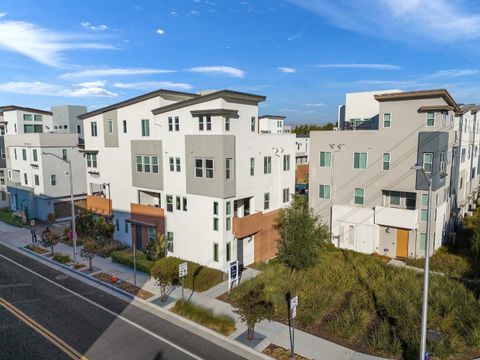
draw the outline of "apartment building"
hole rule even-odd
[[[259,122],[258,131],[261,133],[270,133],[277,134],[286,132],[287,133],[291,132],[289,131],[288,127],[285,132],[284,125],[285,116],[277,115],[262,115],[264,116],[259,116],[258,121]]]
[[[225,90],[195,94],[164,90],[159,90],[81,115],[85,130],[85,152],[87,171],[87,206],[98,213],[110,217],[116,226],[115,238],[126,244],[142,249],[159,232],[165,234],[169,254],[226,271],[230,261],[237,260],[244,265],[268,259],[275,254],[278,235],[274,227],[277,210],[287,205],[294,190],[294,176],[295,136],[290,134],[259,133],[258,103],[265,100],[264,96]]]
[[[296,138],[296,163],[297,165],[302,164],[308,164],[309,144],[309,135],[298,135],[297,133]]]
[[[369,122],[368,126],[341,126],[338,131],[321,131],[311,132],[310,152],[310,182],[309,203],[331,229],[332,241],[336,246],[366,253],[376,253],[391,257],[423,257],[425,250],[427,213],[430,219],[431,252],[439,248],[453,230],[452,214],[455,210],[455,188],[451,183],[456,163],[458,140],[458,114],[461,110],[446,89],[408,92],[379,92],[360,94],[357,98],[371,97],[377,103],[373,107],[378,108],[378,114],[368,113],[367,117],[379,120]],[[352,120],[366,113],[363,105],[374,101],[363,101],[358,111],[349,101],[343,110]],[[432,198],[428,200],[428,183],[422,171],[410,169],[418,163],[432,180]]]
[[[34,133],[25,133],[21,134],[5,134],[6,164],[6,170],[8,174],[7,190],[10,197],[10,206],[12,210],[26,212],[30,218],[46,220],[71,216],[70,207],[70,186],[68,161],[72,162],[73,187],[74,199],[86,198],[85,163],[83,156],[78,149],[78,136],[74,134]]]
[[[73,105],[60,105],[51,107],[53,127],[53,132],[60,133],[68,133],[77,134],[81,140],[80,143],[84,142],[83,141],[83,121],[77,117],[87,112],[87,108],[85,106]]]

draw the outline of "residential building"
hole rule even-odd
[[[310,181],[309,204],[331,229],[332,241],[336,246],[366,253],[375,253],[391,257],[422,257],[425,253],[427,214],[430,222],[431,252],[437,250],[453,231],[452,212],[455,208],[455,189],[450,184],[455,168],[456,149],[458,142],[458,122],[456,116],[461,110],[446,89],[406,92],[370,93],[378,108],[378,114],[368,113],[367,117],[378,119],[375,126],[363,127],[354,131],[355,127],[343,127],[336,131],[311,131],[310,156]],[[432,197],[428,200],[428,183],[422,171],[410,168],[418,163],[432,179]],[[347,102],[345,114],[360,114],[364,109],[350,109]],[[477,156],[473,163],[479,162]]]
[[[287,132],[291,132],[291,127],[289,130],[288,126],[285,132],[284,128],[284,124],[285,116],[275,115],[263,115],[258,118],[259,125],[258,130],[261,133],[270,133],[277,134]]]
[[[309,135],[301,135],[297,134],[296,137],[296,153],[295,160],[297,165],[302,164],[308,164],[309,144]]]
[[[51,106],[53,126],[53,131],[57,133],[68,133],[77,134],[79,138],[83,140],[83,121],[78,118],[78,116],[87,112],[87,108],[85,106],[71,105],[62,105],[58,106]]]
[[[275,255],[278,235],[274,227],[277,211],[288,204],[294,191],[294,170],[295,143],[293,134],[259,134],[258,103],[266,99],[262,96],[226,90],[196,94],[164,90],[159,90],[81,115],[84,122],[88,193],[87,206],[100,214],[111,216],[116,226],[115,239],[142,250],[157,233],[164,233],[169,254],[226,271],[230,262],[236,260],[245,265],[265,260]]]
[[[7,156],[6,163],[6,170],[8,174],[7,189],[10,196],[10,206],[12,210],[26,212],[30,218],[46,220],[71,216],[70,199],[70,185],[68,165],[65,161],[72,161],[73,193],[75,199],[81,199],[86,197],[85,162],[78,148],[78,138],[76,134],[32,133],[5,134],[5,147]]]

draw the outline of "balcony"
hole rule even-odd
[[[263,229],[263,212],[258,212],[256,213],[239,218],[240,217],[233,217],[233,231],[234,235],[238,238],[243,238],[255,234]]]
[[[409,229],[413,229],[417,228],[418,222],[418,210],[414,210],[394,208],[377,206],[375,208],[375,224],[391,227]]]
[[[139,204],[131,203],[131,218],[128,220],[132,223],[137,225],[144,226],[154,227],[160,232],[164,233],[164,220],[165,218],[164,209],[159,207],[148,205]]]
[[[92,195],[88,195],[87,198],[87,209],[88,209],[100,215],[109,216],[113,215],[112,214],[112,200],[104,197]]]

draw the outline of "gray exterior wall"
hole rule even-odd
[[[0,149],[2,149],[6,155],[6,153],[5,145],[4,136],[0,136]],[[6,168],[6,158],[4,159],[1,158],[1,155],[0,158],[0,169]]]
[[[236,196],[235,151],[235,136],[231,135],[185,135],[185,142],[186,166],[186,189],[188,194],[193,194],[221,198],[227,198]],[[213,179],[201,178],[195,177],[195,158],[206,158],[214,160],[214,174]],[[230,180],[225,180],[225,163],[227,158],[233,158],[232,171],[232,176]]]
[[[423,153],[433,153],[432,189],[434,192],[445,185],[446,181],[442,176],[440,168],[441,153],[445,153],[445,168],[447,165],[446,159],[448,152],[448,144],[449,136],[448,132],[420,132],[418,135],[418,145],[417,160],[416,164],[423,165]],[[421,170],[416,173],[416,189],[419,190],[428,191],[428,182]]]
[[[117,110],[112,110],[114,111],[107,112],[103,114],[104,144],[105,147],[118,147],[119,145],[118,125],[117,114]],[[108,124],[109,120],[113,122],[113,129],[112,133],[109,133]]]
[[[80,125],[81,132],[78,135],[83,138],[83,120],[78,119],[78,115],[80,115],[87,112],[87,107],[83,106],[75,105],[62,105],[60,106],[51,106],[53,124],[55,128],[55,126],[61,126],[61,129],[51,129],[48,131],[53,131],[65,133],[70,133],[77,134],[77,125]],[[68,129],[64,129],[63,125],[68,124]]]
[[[132,177],[132,185],[134,186],[158,190],[163,190],[163,168],[162,141],[158,140],[131,140],[131,155]],[[145,155],[158,156],[159,160],[159,174],[148,173],[148,174],[137,172],[136,165],[136,155]]]

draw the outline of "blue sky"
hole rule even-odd
[[[267,95],[267,101],[261,105],[261,113],[287,115],[287,123],[322,123],[335,120],[338,104],[343,103],[345,92],[390,89],[411,90],[446,87],[458,102],[480,102],[480,5],[479,1],[445,0],[366,0],[358,1],[336,0],[234,0],[80,1],[0,1],[0,103],[45,108],[59,104],[83,104],[93,109],[160,88],[194,92],[206,89],[230,89]]]

